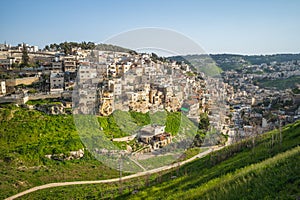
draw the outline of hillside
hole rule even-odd
[[[257,81],[257,85],[259,85],[259,87],[266,88],[275,88],[279,90],[283,90],[287,89],[296,88],[300,81],[300,76],[292,76],[292,77],[281,79],[270,80],[262,79]]]
[[[114,45],[109,44],[105,44],[101,43],[100,44],[96,44],[93,42],[86,42],[84,41],[79,43],[77,42],[68,42],[67,41],[57,44],[55,43],[47,45],[46,45],[44,49],[49,51],[50,50],[60,51],[66,54],[67,55],[73,55],[77,52],[76,51],[72,51],[72,48],[80,48],[84,50],[94,50],[92,49],[103,51],[123,52],[130,53],[137,53],[134,51],[129,49]]]
[[[63,154],[68,155],[70,151],[77,151],[84,148],[77,133],[74,123],[72,115],[55,115],[50,116],[38,111],[17,107],[9,104],[7,105],[1,104],[0,107],[0,183],[0,199],[17,193],[33,186],[54,182],[82,180],[105,179],[118,176],[118,172],[107,167],[91,156],[88,151],[84,151],[84,157],[80,159],[68,160],[63,160],[62,156],[52,159],[46,158],[45,155],[53,154],[58,155]]]
[[[300,60],[300,54],[284,54],[264,55],[245,55],[225,54],[213,54],[215,55],[210,55],[211,57],[223,71],[229,70],[234,69],[232,70],[240,69],[245,66],[250,65],[259,65],[265,63],[269,64],[272,62],[276,62],[280,63],[283,62]]]
[[[256,139],[254,148],[251,140],[247,140],[221,150],[181,168],[182,173],[187,172],[187,174],[166,182],[145,189],[134,195],[123,196],[119,199],[141,199],[145,198],[150,199],[243,199],[296,199],[300,197],[300,140],[300,124],[299,120],[296,124],[286,126],[283,130],[283,139],[281,144],[280,144],[278,131],[273,131],[262,136]]]
[[[92,185],[83,185],[63,187],[42,190],[24,196],[23,199],[45,199],[66,198],[67,195],[69,199],[159,199],[297,199],[300,195],[300,146],[300,121],[287,126],[282,129],[282,141],[280,144],[280,135],[278,129],[260,136],[254,140],[250,139],[241,142],[227,147],[198,160],[180,167],[168,172],[159,173],[130,180],[122,183],[122,191],[123,195],[120,195],[120,183]]]
[[[214,71],[218,68],[217,67],[224,71],[231,70],[236,70],[249,65],[259,65],[265,63],[270,64],[268,63],[275,62],[283,62],[300,60],[300,54],[285,54],[263,55],[248,55],[226,54],[211,54],[209,55],[193,55],[179,56],[169,57],[169,59],[181,62],[182,61],[183,61],[188,64],[191,64],[195,69],[198,68],[204,71],[205,72],[209,72],[209,67],[211,67]],[[207,60],[212,60],[209,62],[215,61],[214,65],[207,65],[207,67],[203,67],[203,62],[204,58]]]
[[[71,151],[77,151],[85,148],[81,140],[74,123],[73,115],[47,115],[42,112],[21,107],[10,104],[0,104],[0,166],[1,170],[0,175],[0,199],[17,193],[24,190],[35,186],[53,182],[84,180],[107,179],[119,176],[117,171],[106,166],[94,158],[89,152],[84,150],[84,155],[81,159],[66,160]],[[132,133],[132,127],[127,123],[131,123],[135,126],[142,126],[150,123],[151,121],[156,123],[166,123],[166,130],[175,135],[178,131],[181,118],[180,113],[161,113],[157,116],[133,112],[120,112],[113,115],[121,115],[117,117],[98,117],[99,124],[103,129],[107,137],[121,137]],[[60,103],[46,100],[39,100],[35,101],[29,101],[28,104],[41,104]],[[196,154],[199,149],[195,149],[187,153],[191,156]],[[45,155],[55,155],[52,159],[46,158]],[[190,125],[191,122],[186,122],[185,124]],[[166,114],[162,118],[161,114]],[[129,173],[122,173],[125,175]],[[187,118],[182,119],[187,120]]]
[[[100,43],[102,44],[98,44],[95,46],[95,50],[106,51],[121,52],[122,52],[131,53],[129,52],[135,53],[135,51],[129,49],[114,45],[108,44],[104,44]]]
[[[183,62],[190,65],[190,66],[193,71],[202,72],[209,76],[217,76],[223,71],[211,57],[212,56],[208,55],[202,54],[204,55],[195,55],[177,56],[169,57],[167,58],[173,61],[182,62]]]

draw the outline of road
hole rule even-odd
[[[116,182],[117,182],[121,179],[117,178],[113,178],[113,179],[100,180],[90,181],[81,181],[67,182],[63,182],[51,183],[39,186],[34,187],[14,195],[10,197],[6,198],[6,200],[12,200],[27,194],[40,190],[44,189],[57,187],[62,186],[76,185],[91,184],[109,183]],[[211,147],[206,151],[202,152],[184,161],[179,162],[169,165],[154,169],[146,171],[141,172],[134,174],[122,177],[122,180],[126,180],[150,174],[156,173],[162,171],[168,170],[185,164],[190,162],[198,158],[204,157],[206,155],[213,151],[218,150],[224,147],[225,146],[219,147],[213,146],[215,147]]]

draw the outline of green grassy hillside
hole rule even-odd
[[[221,150],[215,152],[205,157],[170,171],[137,178],[122,183],[122,195],[120,195],[120,184],[118,183],[91,185],[82,185],[54,188],[38,191],[24,196],[23,199],[53,199],[57,198],[78,199],[296,199],[300,197],[300,121],[283,128],[282,139],[280,143],[280,135],[277,129],[256,138],[255,143],[250,139],[227,147]]]
[[[1,104],[0,109],[0,199],[4,198],[35,186],[53,182],[106,179],[118,176],[118,172],[107,167],[97,160],[86,150],[83,158],[76,160],[53,160],[45,157],[45,155],[54,154],[63,154],[68,155],[70,151],[75,151],[85,148],[78,134],[72,115],[47,115],[38,111],[15,106],[11,104]],[[114,114],[119,116],[102,117],[98,117],[99,124],[103,129],[108,137],[121,137],[132,133],[135,128],[143,126],[151,122],[149,114],[145,114],[133,112],[121,112]],[[165,117],[167,130],[173,134],[176,134],[179,128],[180,120],[180,113],[168,113]],[[47,101],[40,101],[37,103],[50,103]],[[128,123],[135,125],[130,127]],[[30,102],[35,104],[38,102]],[[116,121],[122,119],[124,121]]]
[[[216,152],[204,158],[189,164],[181,168],[181,174],[186,174],[177,178],[142,190],[134,194],[121,196],[120,199],[216,199],[296,199],[300,197],[300,121],[296,123],[288,126],[283,129],[283,138],[281,143],[278,131],[273,131],[257,138],[254,146],[251,140],[247,140]],[[274,140],[272,141],[272,134]]]
[[[38,111],[21,108],[11,105],[4,105],[2,104],[0,108],[0,195],[0,199],[12,195],[29,188],[47,183],[55,182],[81,180],[86,180],[105,179],[117,176],[118,172],[105,166],[95,159],[86,151],[83,159],[66,161],[52,160],[44,157],[48,154],[67,154],[71,151],[78,150],[83,148],[82,144],[75,127],[72,115],[60,115],[50,116]]]

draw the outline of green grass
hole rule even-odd
[[[297,199],[300,195],[300,149],[299,145],[300,141],[300,121],[283,128],[283,139],[281,144],[279,140],[279,132],[275,130],[260,136],[256,140],[255,146],[253,148],[251,139],[229,146],[221,150],[215,152],[203,158],[170,171],[129,180],[122,183],[123,191],[121,196],[118,190],[120,186],[119,183],[91,185],[83,185],[53,188],[39,191],[24,196],[24,199],[53,199],[57,198],[78,199],[96,199],[103,198],[126,199]],[[132,194],[133,189],[138,189],[137,194]],[[272,134],[274,138],[274,142],[272,146]]]
[[[278,131],[273,131],[262,136],[257,139],[255,147],[251,148],[252,144],[251,140],[247,140],[229,147],[223,149],[192,163],[187,164],[180,169],[182,176],[172,180],[146,188],[134,195],[125,195],[118,197],[121,199],[214,199],[271,199],[279,198],[284,199],[297,199],[300,195],[300,164],[300,146],[300,121],[284,128],[282,145],[280,144]],[[275,144],[272,146],[271,138],[272,133],[275,137]]]
[[[195,148],[191,148],[185,151],[184,154],[184,159],[188,159],[198,154],[207,150],[209,149],[204,147],[199,148],[201,147],[193,147]]]
[[[21,108],[11,105],[5,105],[1,104],[0,111],[0,199],[4,198],[31,187],[47,183],[64,181],[105,179],[117,176],[118,172],[105,166],[95,159],[85,150],[85,155],[82,159],[69,161],[55,161],[44,157],[48,154],[58,154],[62,153],[67,154],[71,151],[84,148],[75,127],[72,115],[54,115],[50,116],[38,111]]]
[[[133,122],[131,117],[125,113],[124,114],[120,112],[119,114],[111,115],[107,117],[98,117],[99,126],[103,129],[103,131],[108,138],[118,138],[126,136],[131,135],[136,128],[136,124]],[[131,126],[129,126],[129,124],[134,126],[133,129],[130,130]],[[120,118],[116,117],[118,116],[123,116]],[[122,126],[123,128],[120,127]]]
[[[165,111],[157,111],[159,112],[151,113],[150,116],[151,122],[152,124],[165,125],[167,120],[168,113]]]
[[[42,190],[24,196],[23,199],[93,199],[106,198],[129,199],[217,199],[274,199],[278,198],[285,199],[295,199],[300,196],[299,186],[300,182],[299,164],[300,152],[299,146],[300,142],[300,121],[283,128],[283,138],[281,144],[279,140],[279,134],[277,130],[261,135],[255,141],[254,147],[251,139],[243,141],[215,152],[201,159],[169,171],[133,179],[122,183],[123,190],[120,196],[118,189],[119,183],[61,187]],[[105,179],[118,176],[117,171],[109,169],[96,160],[86,151],[84,159],[69,161],[57,161],[44,159],[45,152],[66,152],[70,150],[76,150],[83,145],[75,141],[80,141],[75,128],[72,116],[68,115],[49,116],[37,111],[31,111],[13,106],[7,105],[1,108],[0,131],[1,156],[0,161],[1,170],[0,175],[0,198],[4,198],[29,188],[47,183],[65,181]],[[195,149],[186,152],[186,158],[191,157],[199,152]],[[138,189],[138,193],[134,195],[130,193],[135,189]],[[67,141],[74,141],[74,145],[69,145]],[[96,119],[90,123],[98,123],[97,117]],[[186,124],[192,129],[193,125],[188,123]],[[189,127],[183,127],[188,131]],[[187,120],[182,117],[182,121]],[[274,139],[272,144],[272,134]]]
[[[31,105],[42,104],[40,105],[45,104],[61,104],[61,102],[59,100],[55,99],[41,99],[37,100],[30,100],[26,102],[26,104]]]
[[[204,186],[196,188],[190,190],[188,195],[186,193],[175,195],[179,198],[184,198],[188,197],[194,199],[217,199],[221,197],[223,199],[238,199],[242,193],[245,200],[246,199],[259,199],[264,198],[275,199],[279,197],[283,199],[294,199],[300,195],[299,187],[300,181],[299,176],[300,164],[300,148],[299,146],[256,164],[253,164],[235,171],[211,180],[207,182]],[[288,192],[291,188],[292,192]]]
[[[166,126],[165,131],[172,134],[172,135],[176,135],[178,133],[181,123],[181,113],[179,112],[176,112],[172,113],[168,113],[166,120],[166,124],[165,124]]]
[[[145,113],[136,112],[132,111],[128,112],[130,113],[130,115],[133,119],[133,120],[137,125],[138,126],[142,127],[143,126],[150,124],[151,120],[150,117],[149,112],[144,114]]]
[[[30,110],[9,104],[1,104],[0,111],[0,165],[1,169],[0,176],[0,199],[32,187],[52,182],[83,180],[91,180],[109,178],[118,176],[118,172],[107,167],[97,160],[86,150],[83,159],[68,161],[55,161],[44,157],[48,154],[58,154],[62,153],[66,155],[71,151],[78,150],[84,148],[82,141],[92,146],[99,145],[100,140],[104,146],[109,142],[110,137],[121,137],[131,134],[139,127],[147,124],[152,121],[149,114],[145,114],[133,112],[120,112],[108,117],[103,117],[87,116],[83,119],[75,126],[73,115],[47,115],[41,112],[34,110]],[[181,113],[167,113],[165,119],[168,130],[174,134],[178,133],[181,117]],[[52,103],[52,100],[43,100],[39,101],[33,101],[28,104],[43,104]],[[112,144],[107,144],[116,148],[121,149],[127,148],[125,143]],[[98,134],[101,126],[105,134],[108,138],[104,141],[102,135]],[[163,115],[159,114],[154,116],[158,119]]]
[[[160,155],[162,156],[157,156],[143,160],[140,160],[138,161],[144,168],[148,170],[153,169],[167,165],[177,160],[176,156],[174,155]]]
[[[166,125],[166,129],[165,130],[173,135],[177,134],[181,125],[181,112],[158,112],[153,114],[145,113],[132,112],[116,111],[111,115],[107,117],[98,117],[98,121],[101,128],[102,127],[103,131],[108,138],[118,138],[134,134],[137,131],[142,127],[151,123],[153,124]]]

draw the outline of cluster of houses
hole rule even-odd
[[[233,88],[231,95],[229,95],[230,99],[229,103],[231,106],[231,126],[236,134],[244,136],[255,133],[260,133],[277,128],[288,123],[292,123],[296,120],[300,119],[300,94],[295,94],[291,89],[283,90],[279,90],[274,87],[264,88],[256,84],[255,81],[265,78],[273,80],[277,80],[299,75],[300,69],[296,62],[290,62],[276,63],[248,66],[242,68],[243,74],[233,70],[224,72],[223,75],[224,82],[232,86]],[[259,71],[262,73],[257,73]]]
[[[0,102],[20,102],[25,101],[26,103],[27,96],[31,96],[36,94],[38,95],[43,94],[47,95],[52,94],[54,95],[68,92],[71,93],[77,74],[77,70],[80,65],[85,62],[85,58],[89,54],[90,50],[86,50],[76,49],[76,54],[72,55],[66,55],[58,51],[49,51],[41,50],[36,46],[31,46],[27,44],[18,44],[17,46],[13,46],[5,44],[0,44],[0,67],[1,75],[0,79],[1,85],[0,97],[4,97]],[[34,64],[34,66],[20,69],[17,66],[22,62],[22,51],[24,47],[26,47],[30,62]],[[30,94],[27,94],[28,90]]]
[[[24,43],[14,47],[6,45],[0,45],[0,66],[1,74],[6,74],[6,77],[1,79],[0,102],[11,102],[23,104],[27,101],[42,98],[56,98],[67,99],[66,103],[72,101],[74,113],[93,114],[105,116],[111,115],[115,110],[132,111],[145,113],[166,110],[170,112],[180,111],[185,113],[192,120],[199,121],[199,113],[210,113],[211,118],[210,123],[217,127],[226,127],[227,115],[220,105],[215,104],[218,99],[228,96],[232,91],[231,86],[209,78],[200,72],[194,73],[187,64],[165,60],[153,59],[151,54],[143,54],[120,52],[72,49],[73,55],[65,55],[61,52],[40,50],[35,46],[24,45],[28,51],[28,55],[32,63],[36,62],[37,66],[20,69],[13,68],[14,63],[19,64],[22,59],[22,50]],[[162,132],[147,138],[145,134],[138,139],[153,149],[164,146],[171,142],[171,137],[169,133]],[[9,63],[3,64],[9,59]]]
[[[132,54],[119,52],[113,52],[93,51],[93,57],[87,59],[90,61],[78,67],[76,86],[73,91],[73,97],[75,112],[86,114],[98,114],[105,116],[112,114],[114,110],[128,111],[128,110],[145,113],[150,112],[155,112],[161,110],[166,110],[170,112],[180,111],[185,112],[188,117],[197,119],[201,113],[209,111],[213,101],[213,97],[218,98],[227,96],[227,92],[232,90],[229,85],[211,80],[210,87],[207,87],[207,79],[203,73],[192,73],[184,63],[179,63],[168,61],[152,60],[150,54]]]
[[[208,78],[202,73],[194,73],[183,63],[179,63],[168,61],[155,61],[151,58],[151,54],[132,54],[121,52],[92,51],[91,57],[87,57],[88,62],[78,67],[77,79],[73,91],[73,112],[77,114],[93,114],[105,116],[109,116],[116,110],[141,112],[143,113],[160,111],[165,110],[172,112],[180,111],[186,114],[187,117],[197,122],[201,113],[210,113],[211,118],[210,123],[215,127],[222,130],[223,133],[228,133],[228,126],[225,124],[229,108],[224,105],[224,101],[220,98],[226,98],[228,93],[233,91],[231,86],[213,78]],[[137,135],[138,141],[149,147],[143,151],[158,149],[170,143],[172,138],[170,134],[165,132],[163,127],[155,125],[149,125],[141,129]]]
[[[300,68],[297,60],[293,61],[279,62],[281,63],[276,62],[272,62],[269,64],[264,63],[260,65],[249,65],[244,67],[242,71],[243,71],[243,74],[249,74],[254,79],[266,79],[271,80],[284,79],[289,78],[295,76],[300,76]]]
[[[171,112],[180,111],[184,113],[191,119],[198,121],[201,113],[208,113],[211,125],[226,134],[231,131],[238,132],[246,135],[247,132],[263,132],[277,127],[281,124],[289,123],[299,119],[300,113],[299,103],[300,96],[289,90],[280,90],[273,88],[262,88],[255,83],[256,80],[265,79],[272,80],[283,79],[300,75],[299,62],[291,61],[287,62],[245,66],[240,73],[234,70],[222,72],[222,79],[211,78],[200,72],[193,72],[187,64],[167,60],[153,59],[152,54],[118,52],[106,51],[73,49],[77,53],[73,55],[65,55],[61,52],[49,51],[41,51],[35,46],[26,45],[30,59],[39,66],[17,70],[12,69],[13,64],[21,61],[23,44],[14,47],[7,45],[0,45],[0,68],[2,76],[0,82],[0,102],[13,102],[22,104],[29,100],[33,99],[54,97],[67,98],[73,103],[74,113],[91,114],[109,116],[116,110],[140,112],[144,113],[165,110]],[[145,127],[145,130],[152,130],[152,134],[141,134],[139,140],[155,149],[171,142],[171,137],[168,133],[162,132],[154,134],[157,127]]]

